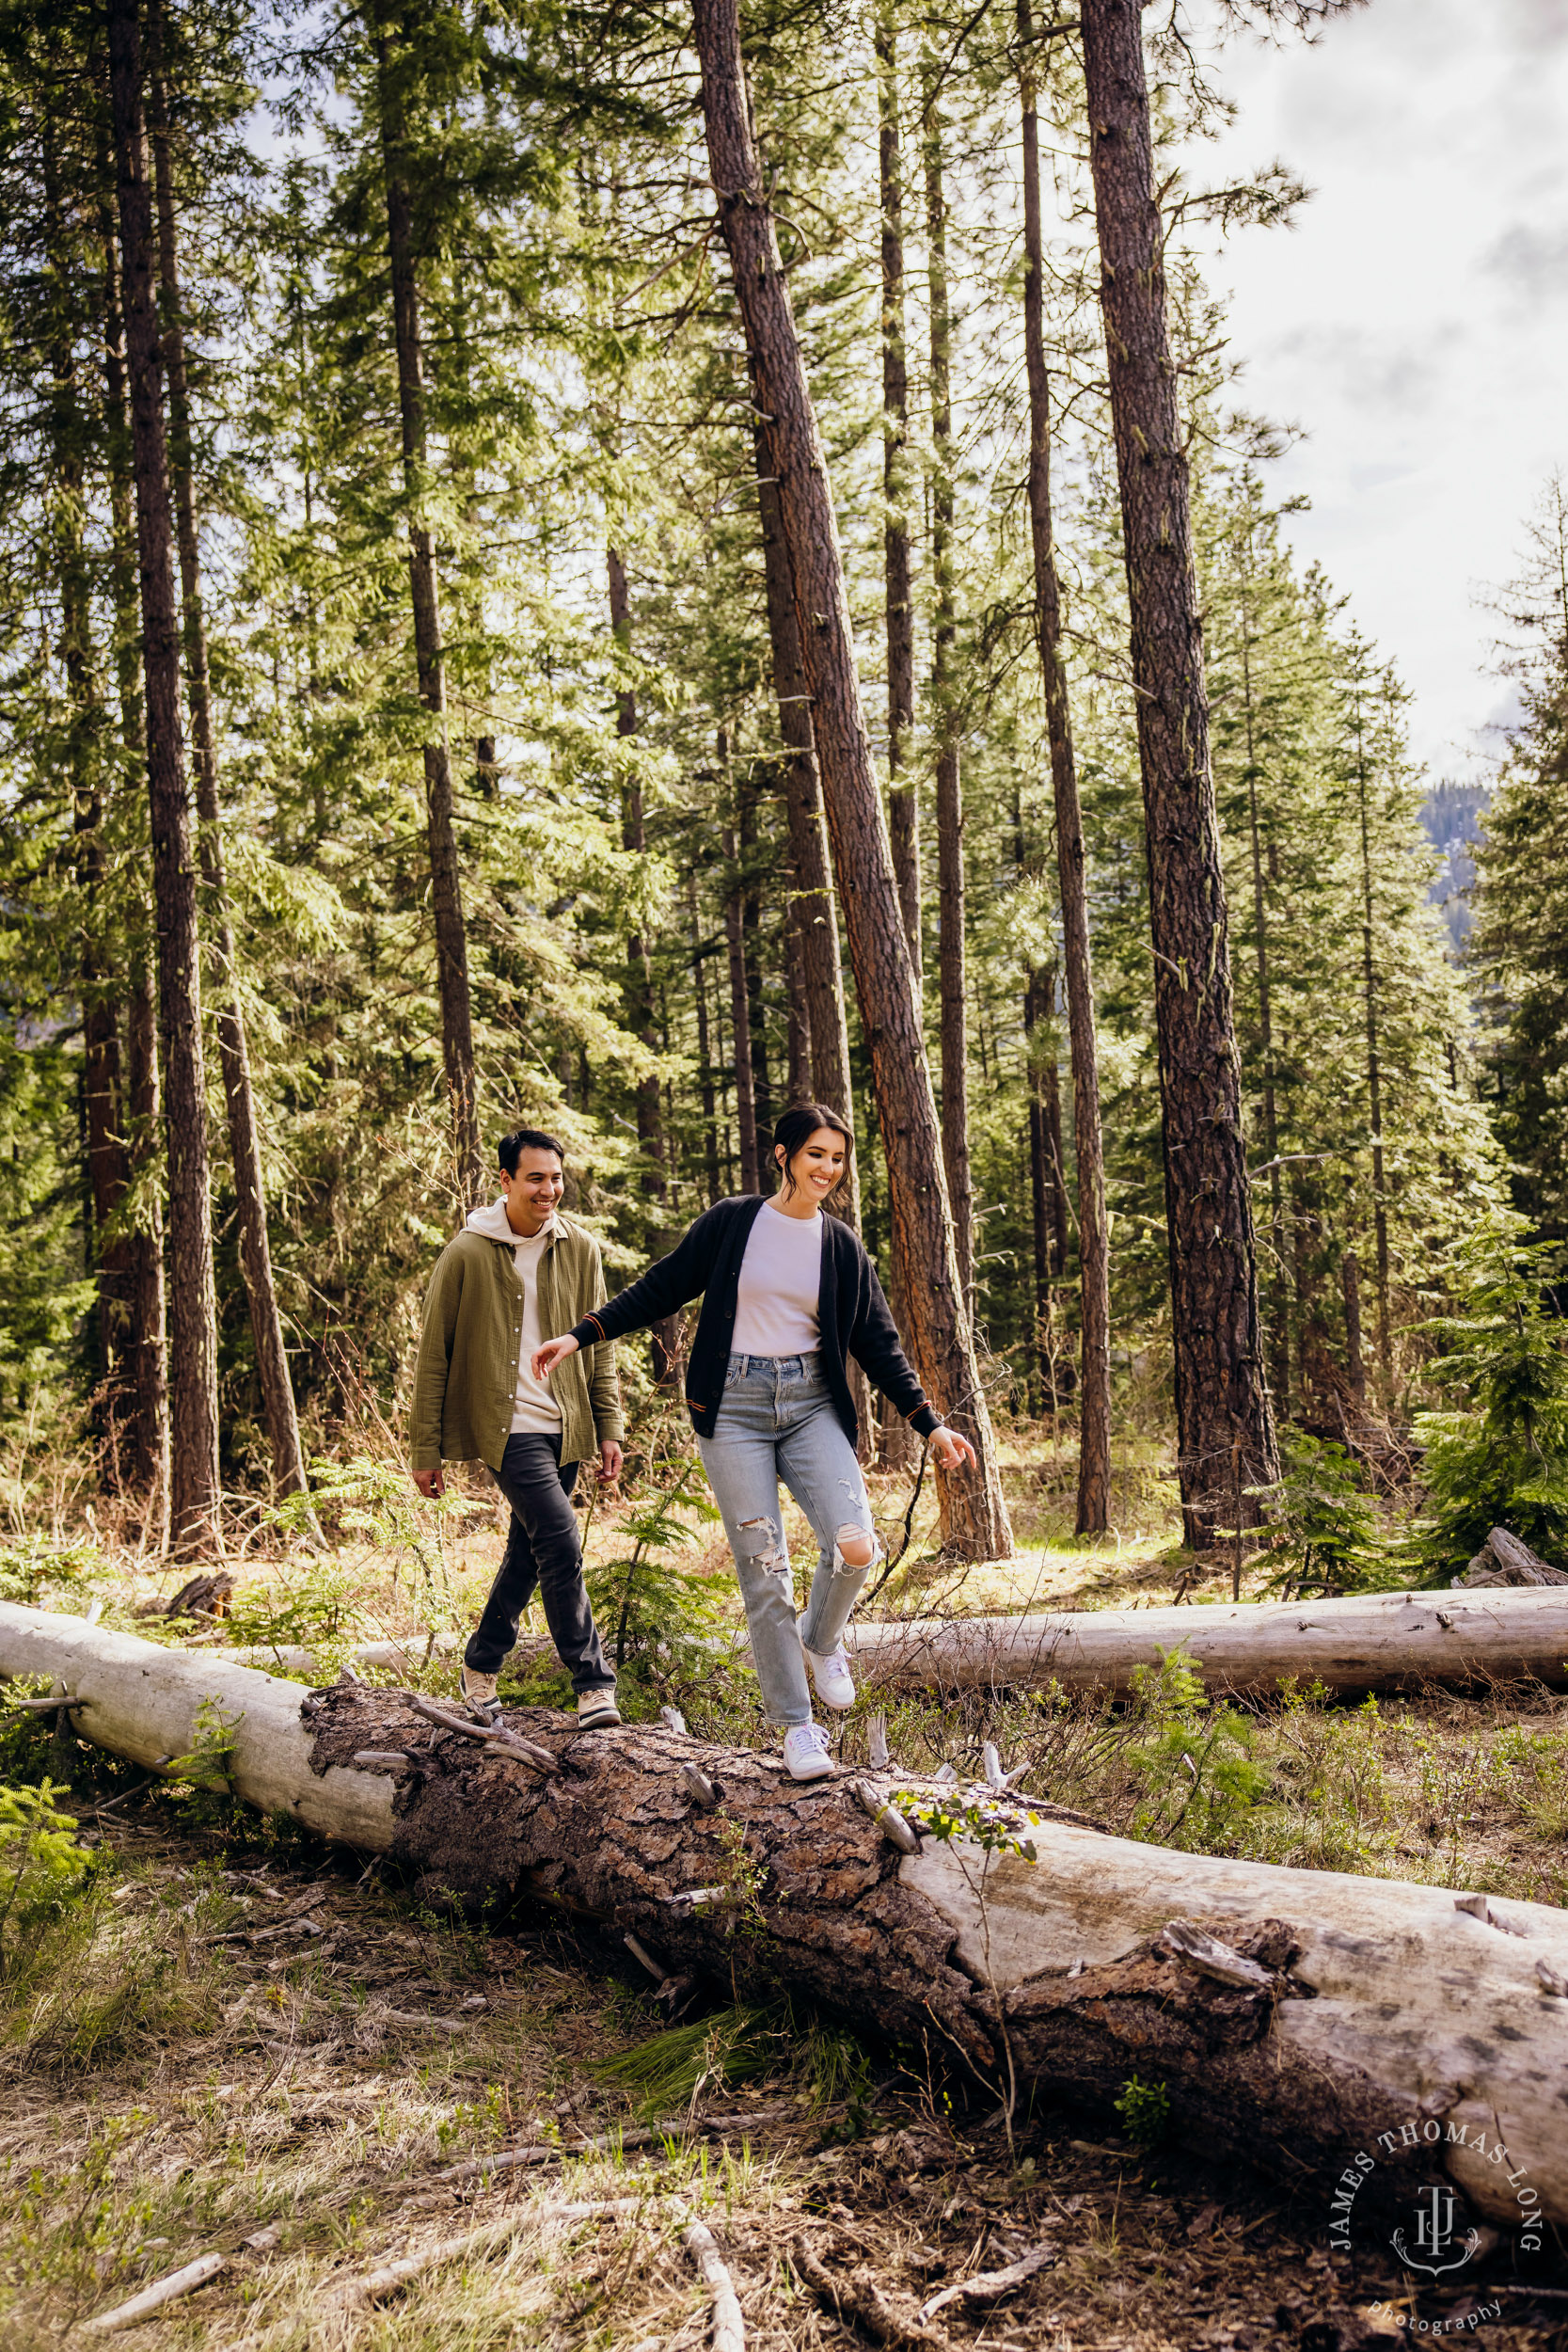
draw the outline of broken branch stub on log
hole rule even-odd
[[[1491,1587],[1560,1587],[1568,1584],[1568,1573],[1554,1567],[1540,1558],[1530,1548],[1506,1529],[1499,1527],[1491,1530],[1488,1539],[1449,1589],[1460,1590]]]
[[[845,1636],[862,1694],[902,1685],[1015,1688],[1059,1685],[1065,1690],[1127,1694],[1138,1667],[1158,1669],[1162,1657],[1179,1649],[1197,1666],[1211,1691],[1270,1693],[1288,1678],[1338,1694],[1438,1685],[1458,1687],[1530,1677],[1556,1688],[1568,1687],[1568,1589],[1509,1592],[1403,1592],[1301,1602],[1211,1604],[969,1618],[859,1622]]]
[[[404,1692],[350,1684],[310,1693],[210,1657],[199,1662],[64,1616],[0,1604],[0,1674],[55,1675],[94,1702],[82,1720],[96,1742],[141,1760],[189,1750],[196,1709],[210,1696],[235,1725],[230,1772],[237,1794],[402,1866],[423,1899],[473,1905],[528,1896],[641,1939],[685,1982],[702,1973],[745,1998],[772,1998],[781,1985],[900,2039],[939,2030],[978,2073],[998,2081],[1010,2059],[1020,2083],[1111,2106],[1133,2072],[1166,2085],[1176,2123],[1197,2143],[1232,2149],[1290,2171],[1338,2172],[1353,2153],[1446,2170],[1489,2220],[1517,2225],[1522,2212],[1509,2176],[1523,2170],[1547,2217],[1568,2223],[1568,1915],[1545,1904],[1489,1902],[1484,1916],[1455,1909],[1455,1890],[1190,1854],[1103,1836],[1032,1803],[1037,1866],[958,1836],[901,1855],[866,1816],[847,1779],[799,1788],[773,1755],[717,1748],[648,1724],[590,1732],[547,1710],[514,1710],[512,1720],[555,1759],[550,1776],[520,1772],[494,1744],[427,1725]],[[752,1887],[744,1936],[733,1900],[689,1901],[700,1889],[728,1896],[737,1831]],[[721,1809],[705,1809],[679,1783],[678,1761],[692,1760],[724,1791]],[[375,1749],[407,1753],[407,1767],[378,1774],[350,1761]],[[892,1794],[917,1806],[936,1787],[903,1775]]]

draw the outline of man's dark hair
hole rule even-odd
[[[515,1175],[521,1152],[526,1149],[552,1152],[563,1165],[565,1156],[564,1147],[557,1137],[544,1131],[530,1127],[522,1127],[503,1136],[498,1145],[498,1159],[500,1167],[509,1178]]]

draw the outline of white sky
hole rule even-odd
[[[1318,561],[1414,692],[1412,737],[1435,776],[1464,774],[1497,739],[1482,732],[1511,710],[1510,690],[1486,669],[1491,623],[1476,598],[1515,570],[1523,523],[1549,469],[1568,455],[1568,0],[1376,0],[1327,27],[1314,45],[1234,39],[1220,57],[1220,79],[1240,108],[1234,129],[1192,158],[1194,181],[1220,184],[1277,156],[1314,189],[1293,230],[1243,232],[1217,258],[1215,290],[1229,288],[1232,352],[1246,362],[1240,391],[1245,405],[1300,427],[1305,436],[1271,473],[1277,493],[1306,493],[1312,506],[1288,525],[1299,554]]]

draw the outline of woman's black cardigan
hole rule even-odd
[[[686,1373],[686,1396],[699,1435],[712,1437],[723,1391],[736,1319],[739,1272],[752,1223],[764,1205],[761,1196],[725,1198],[697,1218],[674,1248],[630,1286],[576,1325],[570,1334],[581,1347],[619,1339],[675,1312],[700,1295],[704,1302]],[[824,1212],[818,1306],[821,1364],[837,1414],[851,1442],[858,1441],[858,1422],[846,1371],[847,1357],[852,1355],[869,1377],[919,1433],[928,1437],[941,1424],[903,1352],[878,1275],[861,1242],[847,1225]]]

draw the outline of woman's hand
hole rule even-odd
[[[531,1371],[533,1378],[542,1383],[546,1382],[558,1365],[578,1350],[578,1343],[570,1334],[547,1342],[535,1351],[531,1359]]]
[[[935,1432],[931,1439],[932,1455],[937,1467],[948,1472],[963,1466],[974,1466],[976,1458],[973,1446],[958,1432],[944,1425]]]

